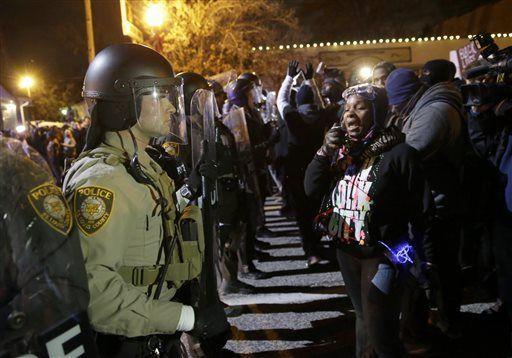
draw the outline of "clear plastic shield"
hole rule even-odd
[[[267,93],[265,108],[265,112],[264,121],[266,123],[273,122],[277,122],[278,119],[277,114],[277,96],[275,91],[272,91]]]
[[[142,89],[133,94],[135,98],[135,102],[139,113],[138,123],[142,129],[156,137],[165,136],[167,141],[182,145],[187,143],[187,130],[184,101],[182,84],[178,85],[155,86]]]
[[[190,142],[192,166],[195,167],[202,157],[207,161],[213,161],[216,156],[215,149],[215,127],[214,122],[219,113],[216,103],[214,94],[211,90],[198,89],[192,98],[190,106]]]
[[[251,158],[251,148],[250,139],[247,126],[244,112],[243,108],[233,106],[227,115],[224,117],[223,122],[231,131],[234,137],[236,144],[238,152],[241,158]]]
[[[18,356],[31,351],[40,356],[64,356],[59,350],[73,335],[66,337],[59,335],[71,328],[81,333],[79,339],[69,346],[69,350],[80,349],[84,356],[94,356],[94,343],[88,327],[86,312],[89,296],[86,272],[76,227],[73,227],[72,214],[60,188],[52,184],[53,179],[46,165],[41,165],[42,158],[32,149],[13,139],[0,138],[0,242],[0,298],[7,330],[0,333],[0,350],[7,356]],[[63,344],[58,344],[59,338]]]
[[[265,102],[265,97],[263,94],[263,90],[262,86],[256,85],[251,89],[251,90],[254,101],[255,105],[262,104]]]

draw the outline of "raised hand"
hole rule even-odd
[[[296,60],[291,60],[288,65],[288,69],[287,74],[292,77],[296,77],[299,72],[298,68],[299,62]]]
[[[307,63],[306,66],[304,73],[304,76],[306,80],[309,80],[313,78],[314,74],[313,66],[312,63]]]

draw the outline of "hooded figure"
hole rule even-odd
[[[418,91],[421,86],[421,83],[414,71],[404,68],[400,68],[391,72],[387,79],[385,88],[386,88],[390,106],[400,106],[405,104]]]
[[[442,59],[436,59],[426,62],[424,66],[423,66],[421,79],[427,86],[431,86],[440,82],[452,82],[455,76],[456,70],[455,64],[450,61]]]
[[[322,97],[330,103],[337,103],[341,101],[343,92],[345,90],[345,86],[339,82],[330,78],[328,78],[323,81],[321,92]]]
[[[301,237],[303,241],[303,247],[310,266],[318,259],[318,251],[316,247],[320,239],[320,235],[313,230],[312,222],[320,204],[319,200],[311,200],[305,195],[303,184],[306,167],[313,157],[317,149],[321,146],[325,119],[315,102],[315,93],[313,89],[311,80],[305,80],[297,92],[296,99],[297,107],[292,106],[290,102],[290,96],[293,79],[292,75],[287,75],[282,84],[278,94],[277,101],[278,110],[286,126],[288,137],[287,145],[288,151],[286,160],[283,164],[283,185],[288,195],[288,202],[295,211]]]
[[[460,304],[460,268],[457,262],[460,228],[458,220],[460,211],[460,181],[460,168],[464,153],[462,102],[461,94],[453,84],[448,82],[440,82],[429,87],[421,86],[414,92],[413,88],[417,87],[417,84],[405,86],[410,90],[406,91],[397,84],[405,77],[411,78],[405,69],[397,69],[391,73],[386,86],[390,98],[402,98],[407,102],[402,102],[401,117],[402,130],[406,136],[406,143],[417,150],[421,158],[427,180],[435,201],[436,216],[431,229],[437,234],[432,236],[432,244],[437,254],[436,258],[431,258],[438,267],[441,284],[437,298],[439,307],[440,317],[438,324],[443,332],[452,335]]]

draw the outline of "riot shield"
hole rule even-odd
[[[252,161],[251,146],[250,139],[247,126],[244,112],[243,108],[233,106],[223,120],[224,125],[225,125],[229,128],[233,135],[235,140],[239,157],[243,164]]]
[[[277,98],[275,90],[267,93],[266,101],[265,106],[265,113],[264,120],[265,124],[271,122],[277,122],[278,117],[277,108]]]
[[[73,226],[72,215],[60,188],[52,184],[53,180],[46,164],[40,165],[44,160],[33,150],[15,139],[0,138],[0,301],[2,305],[2,319],[0,325],[0,356],[18,356],[31,353],[40,357],[57,356],[96,356],[96,351],[86,312],[89,300],[89,294],[84,262],[77,233]]]
[[[229,327],[223,307],[218,295],[217,286],[217,280],[215,267],[217,231],[218,222],[216,212],[217,193],[216,166],[215,119],[218,115],[218,110],[213,92],[209,90],[199,89],[193,95],[190,106],[190,138],[192,162],[196,172],[199,171],[201,176],[201,197],[199,202],[203,218],[203,227],[205,242],[205,249],[203,266],[199,282],[198,298],[196,297],[198,312],[208,310],[219,322],[223,320],[227,331]],[[207,353],[215,356],[215,351]]]
[[[242,168],[246,193],[254,195],[254,199],[257,203],[257,207],[261,207],[261,210],[257,213],[257,217],[253,218],[256,222],[261,223],[264,217],[263,211],[262,198],[258,177],[259,174],[257,170],[252,152],[250,139],[244,111],[244,108],[232,107],[228,115],[224,117],[223,122],[231,131],[236,142],[239,161]]]
[[[190,137],[191,159],[192,167],[195,167],[199,162],[204,152],[209,154],[203,159],[211,161],[215,156],[215,133],[214,120],[219,115],[213,92],[209,90],[198,89],[194,94],[191,100],[190,109]],[[208,148],[202,148],[205,144]]]

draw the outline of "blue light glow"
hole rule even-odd
[[[389,251],[393,256],[395,262],[400,264],[413,263],[413,259],[412,261],[411,256],[413,253],[413,247],[409,244],[408,243],[400,244],[395,248],[397,249],[393,249],[383,242],[379,241],[383,246],[389,250]]]

